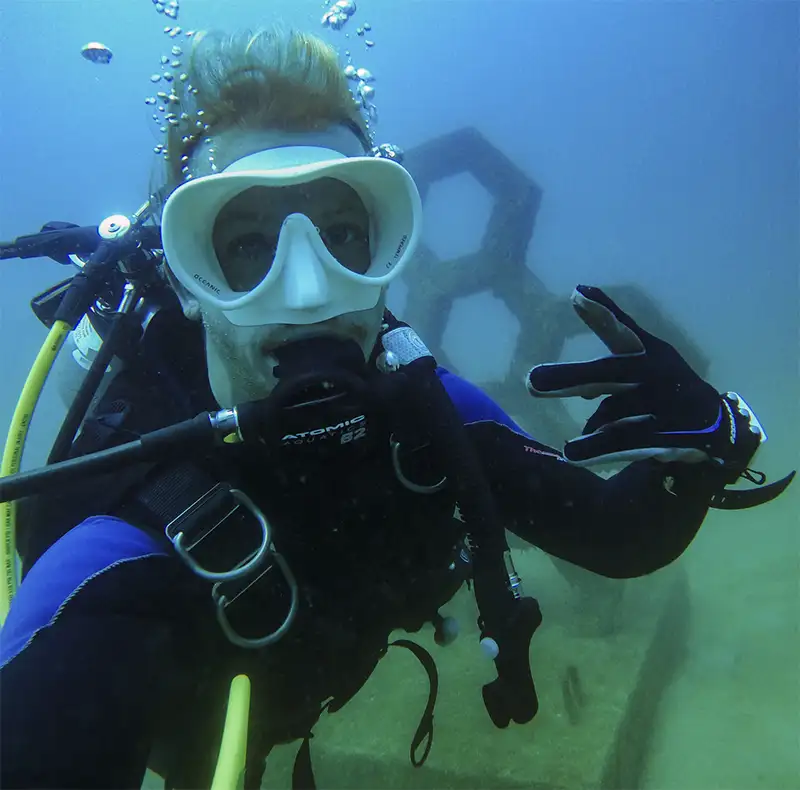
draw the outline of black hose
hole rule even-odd
[[[10,501],[41,492],[54,486],[62,486],[79,477],[107,473],[136,462],[147,461],[163,461],[172,458],[185,458],[212,445],[215,438],[215,432],[208,412],[204,412],[189,420],[145,434],[140,439],[118,446],[29,471],[0,478],[0,502]]]
[[[109,330],[78,391],[70,406],[57,435],[47,459],[48,465],[60,462],[67,458],[78,431],[85,417],[89,407],[98,390],[106,371],[114,356],[117,341],[121,333],[125,314],[117,312],[112,319]]]
[[[495,660],[498,678],[483,687],[484,703],[493,723],[501,729],[511,722],[526,723],[537,713],[538,702],[529,663],[529,647],[532,636],[542,619],[538,603],[532,598],[517,598],[511,587],[504,556],[508,548],[502,523],[499,518],[493,496],[474,446],[466,435],[460,415],[436,373],[436,364],[432,357],[421,357],[403,368],[414,379],[424,412],[417,416],[430,431],[431,445],[451,484],[466,525],[473,556],[473,575],[475,595],[480,615],[479,625],[482,636],[491,637],[500,648]]]
[[[452,484],[472,541],[479,544],[475,559],[475,569],[478,573],[486,570],[502,578],[506,577],[503,555],[507,548],[505,533],[497,513],[494,499],[474,447],[466,435],[460,416],[435,371],[435,363],[431,357],[417,360],[406,367],[415,379],[428,418],[426,426],[431,433],[432,447]],[[507,599],[514,599],[509,589]]]

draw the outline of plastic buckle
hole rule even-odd
[[[204,494],[166,526],[165,533],[184,562],[201,578],[214,582],[223,582],[241,579],[255,572],[269,556],[271,540],[271,529],[263,513],[245,493],[220,482]],[[227,564],[234,566],[229,570],[221,571],[211,570],[193,555],[206,555],[209,560],[225,558],[240,545],[249,542],[252,546],[254,527],[260,532],[260,543],[256,549],[246,554],[243,560],[229,559]]]

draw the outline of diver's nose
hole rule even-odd
[[[285,303],[289,308],[300,310],[317,308],[326,304],[329,299],[329,285],[324,267],[312,245],[310,235],[318,233],[309,219],[301,215],[292,215],[286,219],[282,232],[287,234],[288,247],[286,259],[282,275]]]

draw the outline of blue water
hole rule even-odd
[[[558,297],[566,298],[575,284],[638,284],[712,360],[708,377],[720,389],[738,389],[755,408],[770,437],[756,464],[773,479],[797,465],[800,332],[800,221],[798,4],[791,2],[557,2],[453,0],[360,0],[357,20],[371,22],[375,47],[367,51],[351,29],[324,32],[319,23],[323,4],[306,0],[183,0],[179,22],[186,28],[255,26],[278,18],[295,27],[316,30],[342,49],[349,47],[376,76],[377,142],[393,142],[408,150],[442,134],[472,125],[543,188],[543,201],[525,263]],[[146,198],[157,136],[145,102],[160,55],[172,44],[149,0],[10,0],[0,11],[0,151],[2,155],[0,239],[35,232],[48,219],[92,224],[112,213],[132,213]],[[771,506],[745,514],[714,516],[685,557],[696,612],[687,669],[666,697],[646,772],[648,788],[790,788],[800,771],[796,737],[800,729],[798,668],[797,490]],[[3,261],[4,284],[0,297],[4,386],[0,392],[0,416],[7,421],[44,332],[27,307],[31,297],[66,275],[53,261]],[[444,342],[459,372],[479,383],[505,377],[519,325],[498,300],[484,292],[456,305]],[[477,184],[462,176],[433,190],[426,204],[425,242],[443,258],[460,255],[478,246],[490,202]],[[46,391],[34,423],[25,465],[41,462],[63,408],[53,391]],[[111,65],[99,66],[82,59],[79,48],[89,40],[101,41],[115,52]],[[585,338],[567,347],[566,355],[596,354],[600,347]],[[587,416],[586,404],[569,404],[574,416]],[[403,287],[392,298],[402,308]]]

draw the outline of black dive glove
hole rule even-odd
[[[579,284],[570,298],[578,315],[612,352],[610,356],[584,362],[538,365],[530,371],[527,381],[528,392],[537,397],[580,396],[589,399],[607,395],[587,422],[582,436],[567,442],[563,452],[568,461],[578,464],[639,460],[646,458],[694,463],[711,461],[719,467],[721,484],[734,483],[742,474],[755,482],[764,483],[748,471],[748,464],[760,445],[767,437],[753,412],[735,392],[720,394],[692,370],[674,347],[644,330],[599,288]]]

